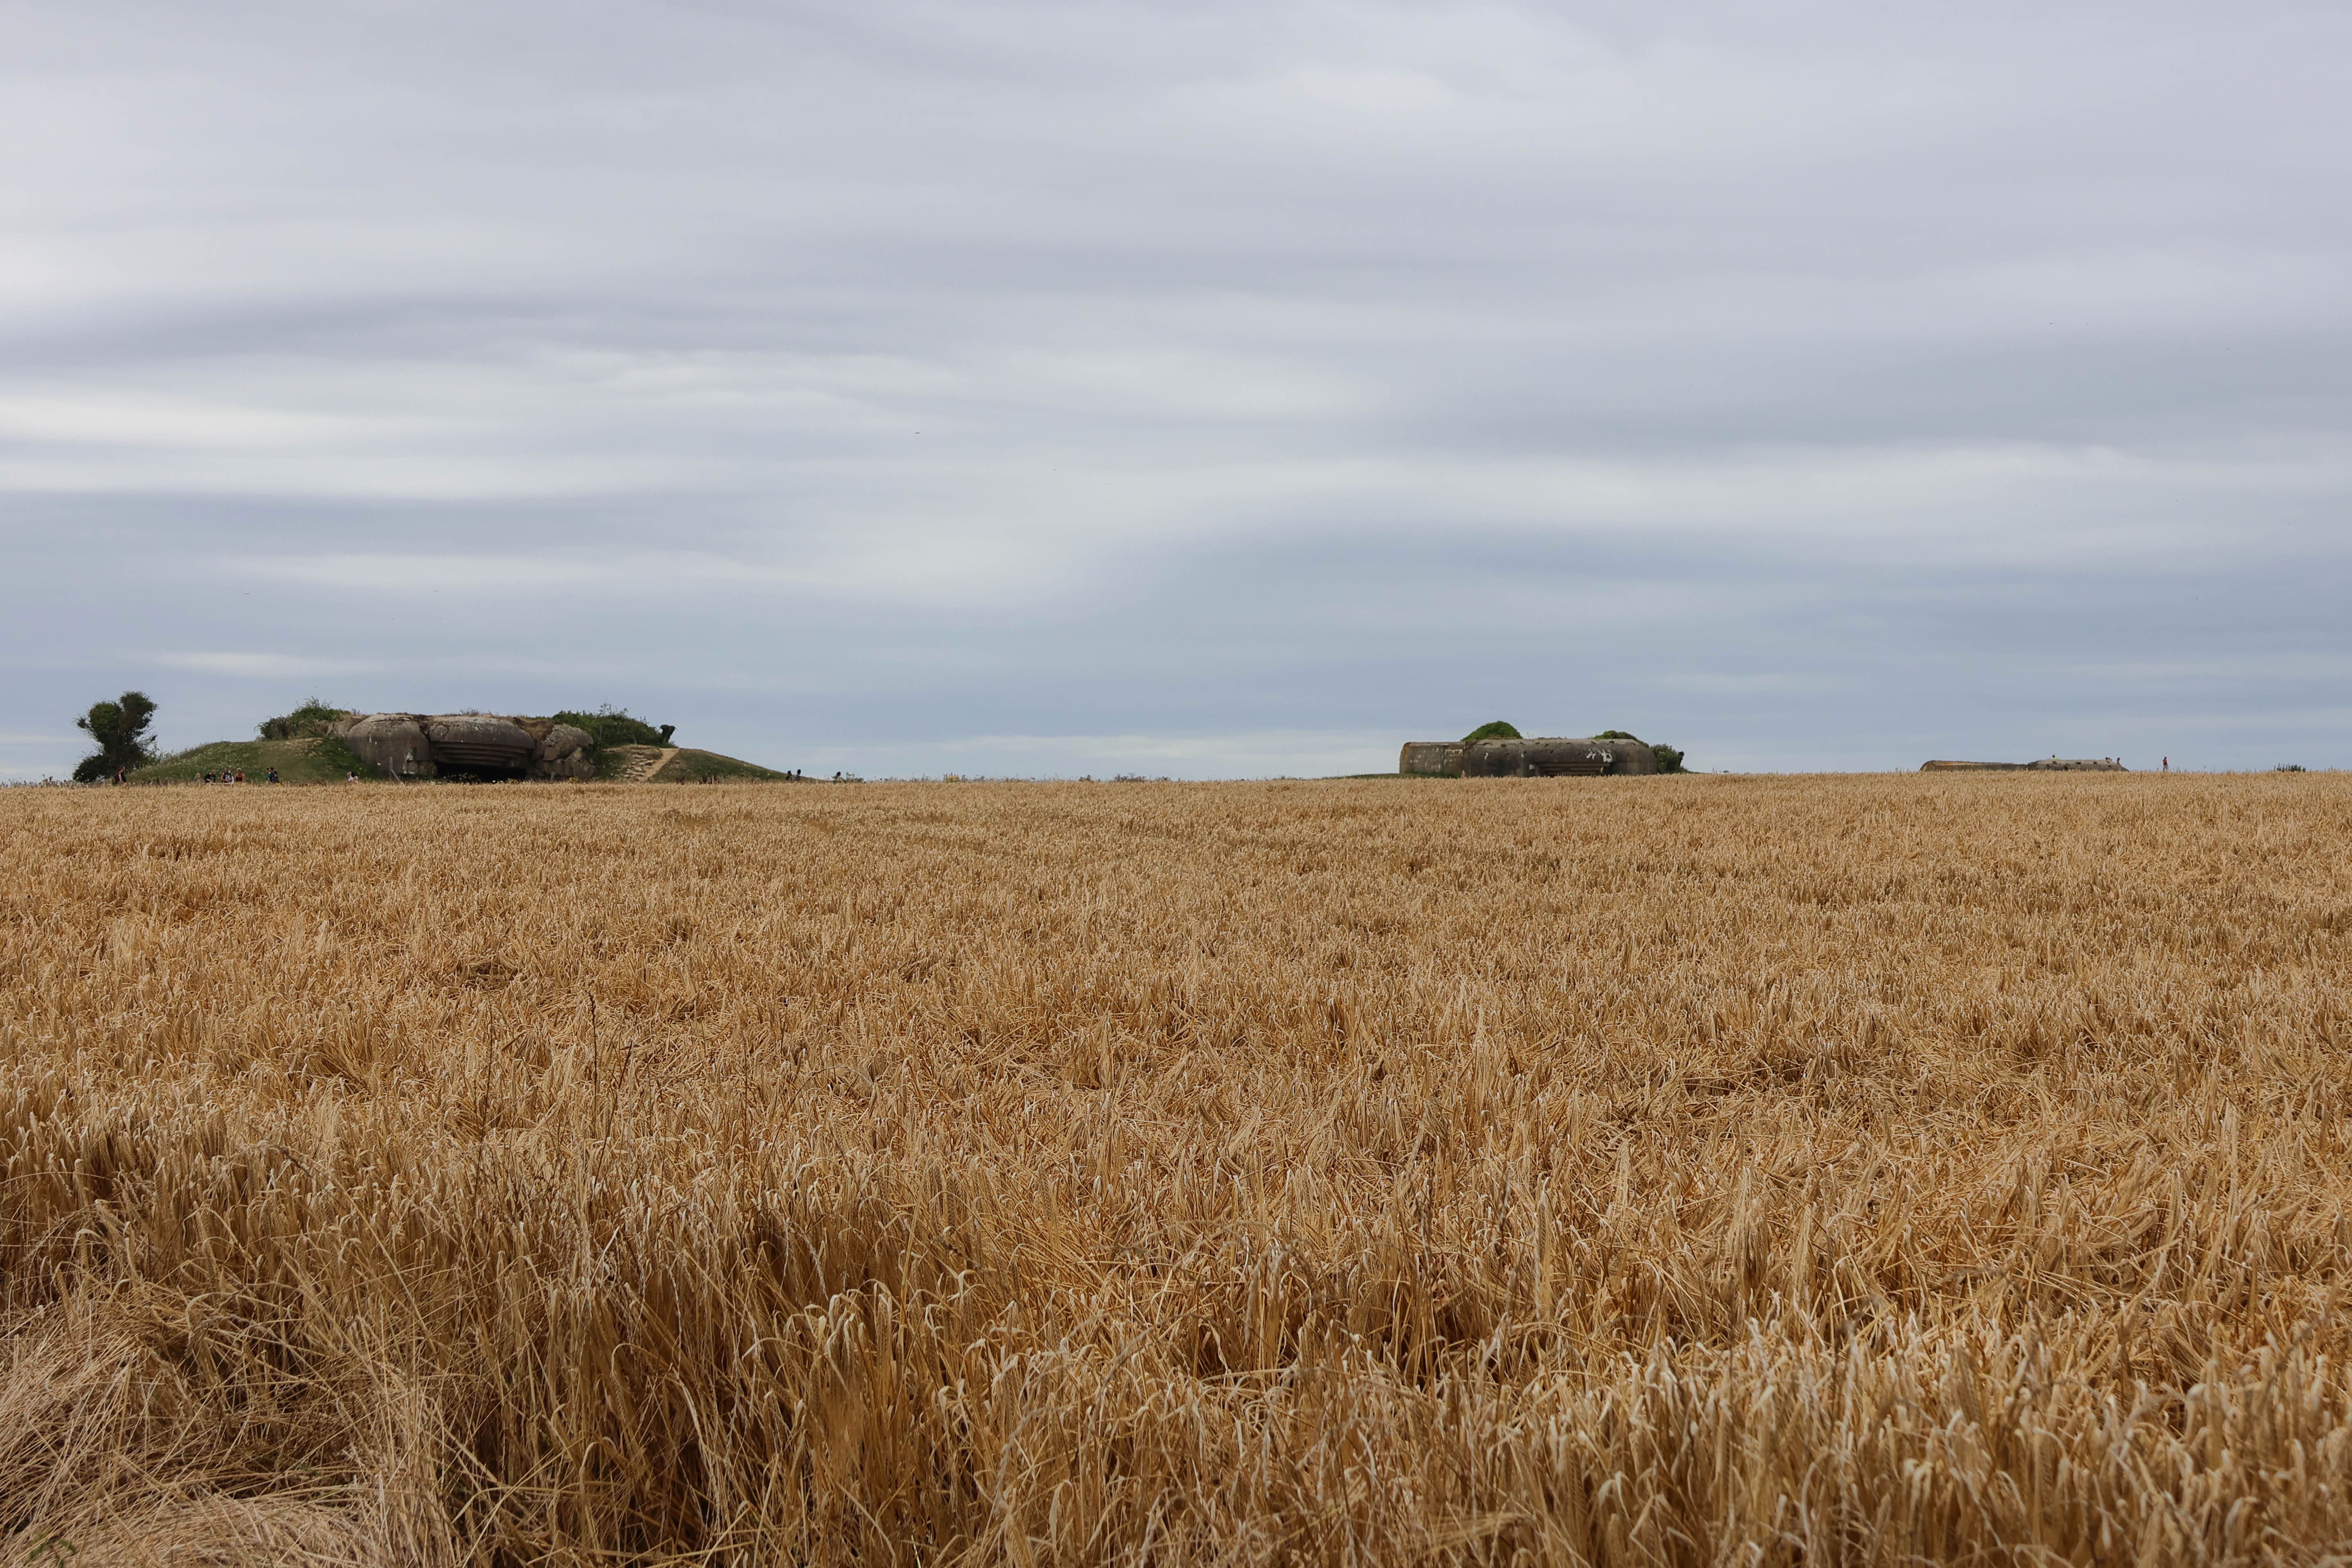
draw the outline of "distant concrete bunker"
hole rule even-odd
[[[1655,752],[1648,744],[1633,739],[1540,737],[1526,739],[1489,739],[1469,742],[1423,742],[1404,743],[1399,765],[1401,773],[1475,778],[1586,776],[1651,774],[1660,772]]]
[[[333,733],[362,762],[389,776],[399,778],[453,777],[585,781],[594,776],[593,738],[577,727],[543,719],[478,714],[375,713],[354,717],[336,726]]]

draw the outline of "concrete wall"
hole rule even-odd
[[[333,732],[361,761],[386,775],[398,778],[429,776],[432,771],[430,748],[421,722],[415,714],[368,714],[342,721]]]
[[[1507,777],[1649,774],[1659,771],[1655,752],[1645,743],[1632,740],[1542,737],[1518,740],[1487,740],[1466,745],[1456,742],[1408,742],[1401,752],[1401,773],[1439,772],[1465,777]]]
[[[547,720],[488,715],[424,715],[410,713],[357,715],[337,726],[333,733],[361,760],[383,774],[396,778],[435,777],[442,769],[509,771],[534,779],[583,781],[594,777],[593,738],[576,727]]]
[[[1400,773],[1458,776],[1461,770],[1463,747],[1460,742],[1423,742],[1404,743],[1401,752]]]

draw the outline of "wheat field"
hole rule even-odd
[[[2347,1375],[2352,784],[2338,777],[1905,776],[1286,784],[211,788],[0,792],[0,1556],[7,1563],[653,1564],[2317,1563],[2352,1546],[2352,1381]]]

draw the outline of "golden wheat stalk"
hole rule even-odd
[[[2352,1538],[2352,1392],[2345,1374],[2352,788],[2336,779],[1957,776],[1315,784],[776,788],[6,793],[0,799],[0,1552],[7,1563],[2318,1563]]]

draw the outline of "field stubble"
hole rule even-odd
[[[2352,781],[2312,778],[1908,777],[1293,784],[10,792],[0,799],[0,1542],[5,1561],[404,1563],[1756,1563],[2318,1561],[2352,1537],[2352,1385],[2345,1377]]]

